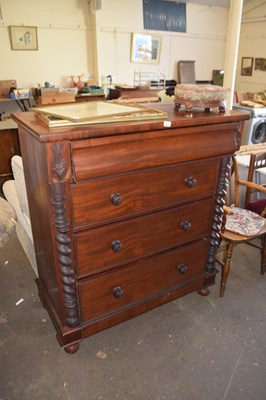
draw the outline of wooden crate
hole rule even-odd
[[[39,105],[56,104],[64,103],[75,102],[75,95],[71,93],[65,92],[48,92],[44,94],[46,95],[44,96],[40,96],[37,98],[37,102]]]
[[[11,86],[12,88],[17,87],[17,83],[16,80],[0,80],[0,98],[7,98],[10,91]]]

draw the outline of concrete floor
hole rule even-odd
[[[38,297],[33,273],[15,234],[0,252],[0,400],[163,400],[266,400],[266,276],[259,275],[259,256],[256,250],[244,245],[235,250],[235,256],[224,299],[219,298],[219,285],[212,286],[209,297],[201,297],[196,292],[115,327],[88,338],[81,343],[79,351],[73,355],[67,354],[59,345],[55,337],[55,331],[46,311],[42,307]],[[23,297],[23,303],[15,305]]]

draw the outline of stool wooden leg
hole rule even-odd
[[[223,298],[226,285],[227,279],[230,269],[231,260],[233,251],[233,243],[228,243],[226,247],[226,254],[225,261],[224,265],[222,269],[221,283],[220,288],[220,296]]]

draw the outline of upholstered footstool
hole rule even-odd
[[[213,108],[218,107],[220,112],[225,112],[225,102],[229,89],[220,86],[210,85],[179,84],[175,88],[175,104],[178,109],[184,104],[186,112],[191,112],[193,106],[198,107],[204,108],[206,112],[209,111]]]

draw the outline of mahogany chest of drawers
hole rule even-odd
[[[12,115],[18,125],[39,275],[37,283],[41,300],[48,311],[56,329],[58,341],[69,354],[77,351],[81,340],[101,330],[105,329],[193,291],[208,295],[208,286],[215,282],[215,253],[217,249],[229,158],[239,147],[244,120],[248,118],[246,114],[228,111],[224,114],[196,112],[189,116],[181,111],[175,110],[173,105],[157,105],[168,113],[168,121],[156,120],[89,125],[80,127],[47,128],[32,112]]]

